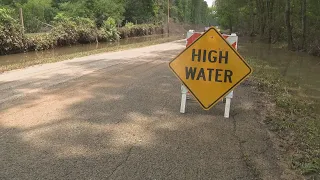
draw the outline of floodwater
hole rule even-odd
[[[244,57],[255,58],[265,61],[272,67],[277,68],[280,72],[283,78],[295,83],[298,88],[302,87],[306,96],[320,100],[320,57],[311,56],[305,53],[296,52],[292,52],[285,49],[275,48],[267,44],[260,43],[240,37],[239,42],[239,51]],[[0,66],[9,66],[13,64],[26,63],[24,62],[35,61],[42,58],[52,58],[80,52],[85,52],[99,49],[143,42],[150,41],[162,38],[167,35],[155,35],[151,36],[124,39],[117,42],[79,45],[67,47],[63,47],[40,52],[31,52],[1,56],[0,57]]]
[[[294,87],[300,91],[299,95],[301,95],[307,98],[311,98],[318,102],[319,102],[320,98],[320,57],[311,56],[306,53],[302,52],[295,52],[289,51],[284,48],[275,48],[270,45],[247,40],[241,42],[241,38],[239,38],[239,51],[242,56],[249,58],[254,58],[268,63],[269,68],[276,68],[280,73],[281,78],[282,78],[288,82],[292,82]]]
[[[23,53],[0,56],[0,66],[9,66],[13,64],[17,64],[21,63],[22,64],[26,62],[35,61],[46,58],[53,58],[58,57],[62,55],[67,55],[82,52],[86,52],[99,49],[111,48],[117,46],[132,44],[142,42],[150,41],[158,39],[168,36],[164,34],[160,34],[158,35],[146,36],[138,37],[123,39],[117,42],[108,42],[110,43],[105,42],[96,44],[97,43],[87,44],[76,45],[65,47],[59,47],[54,49],[43,51],[36,52],[34,51]]]

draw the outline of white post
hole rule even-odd
[[[181,102],[180,113],[185,113],[186,105],[187,95],[188,89],[183,85],[181,85],[181,91],[182,95],[181,98]]]
[[[233,97],[233,91],[231,91],[226,97],[225,109],[224,116],[225,118],[229,118],[230,108],[231,104],[231,100]]]

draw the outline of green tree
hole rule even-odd
[[[279,41],[287,41],[289,49],[293,49],[306,50],[316,55],[320,53],[319,44],[320,46],[320,25],[319,21],[320,17],[320,0],[285,0],[281,1],[275,0],[216,0],[216,14],[219,24],[225,28],[238,31],[251,35],[259,35],[261,40],[269,43],[273,43]]]
[[[13,18],[14,10],[9,8],[0,7],[0,55],[5,54],[9,52],[18,52],[23,48],[24,44],[24,37],[23,35],[22,28],[15,18]]]
[[[25,24],[27,32],[39,32],[42,28],[51,24],[55,16],[63,14],[63,16],[74,18],[80,17],[83,18],[88,18],[94,21],[97,27],[101,27],[108,18],[113,18],[118,26],[120,24],[124,25],[123,21],[131,22],[140,24],[145,23],[159,24],[166,23],[167,17],[168,0],[1,0],[0,2],[1,6],[9,7],[15,9],[14,18],[19,19],[19,8],[23,8]],[[181,23],[204,24],[208,24],[210,17],[210,11],[205,1],[203,0],[169,0],[170,6],[170,17]]]
[[[125,15],[127,21],[132,22],[144,23],[153,22],[155,19],[155,13],[158,11],[159,13],[159,10],[155,9],[156,8],[161,8],[160,6],[156,7],[154,5],[154,0],[137,0],[133,1],[131,0],[127,0],[126,3],[126,10],[124,15]]]
[[[22,4],[21,6],[23,10],[25,28],[27,32],[38,32],[41,28],[45,24],[53,20],[54,14],[54,10],[51,5],[53,5],[52,4],[51,0],[28,0],[27,3]]]
[[[72,0],[66,1],[55,2],[58,4],[59,9],[67,15],[73,17],[84,17],[94,19],[99,28],[103,23],[103,21],[107,20],[110,17],[114,18],[117,22],[123,20],[123,14],[125,10],[124,8],[124,4],[122,0]]]

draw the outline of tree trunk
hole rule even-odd
[[[291,18],[291,6],[290,4],[291,0],[286,0],[285,15],[286,26],[287,32],[287,38],[288,48],[289,50],[293,50],[293,40],[292,35]]]
[[[302,38],[301,49],[305,49],[306,35],[307,26],[306,23],[307,19],[306,12],[307,0],[302,0],[302,10],[301,8],[302,12],[301,14],[302,18]]]
[[[267,16],[265,9],[266,10],[264,1],[262,0],[256,0],[256,2],[258,13],[259,20],[260,34],[260,39],[263,39],[265,31],[266,23],[266,18],[267,20],[266,16]]]
[[[274,8],[275,6],[274,15],[274,24],[273,29],[275,33],[274,34],[273,42],[271,43],[275,43],[279,41],[281,33],[283,30],[282,31],[282,26],[280,24],[282,23],[280,19],[279,21],[279,14],[282,18],[283,12],[282,6],[283,7],[284,7],[285,1],[279,1],[277,0],[273,3],[275,3]]]
[[[233,25],[231,17],[229,17],[229,28],[231,34],[233,31]]]
[[[250,10],[251,22],[251,31],[250,29],[251,33],[250,31],[250,36],[254,36],[255,30],[255,15],[254,8],[254,4],[253,0],[250,0],[250,6],[251,12]]]
[[[23,35],[25,31],[24,22],[23,11],[22,8],[19,9],[20,19],[22,30]]]
[[[270,45],[272,41],[272,37],[273,23],[274,25],[273,20],[273,12],[274,4],[274,0],[268,0],[267,3],[267,11],[268,15],[267,13],[268,17],[267,15],[268,19],[268,42]]]

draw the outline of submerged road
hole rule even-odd
[[[180,114],[180,83],[168,67],[168,62],[184,48],[184,41],[173,42],[123,51],[100,54],[54,63],[35,66],[0,74],[0,179],[121,179],[126,180],[135,179],[139,180],[148,179],[232,179],[242,180],[255,179],[292,179],[290,173],[280,163],[270,135],[263,124],[263,102],[258,99],[260,95],[252,86],[250,81],[246,81],[235,90],[235,97],[232,101],[231,117],[227,119],[223,118],[224,105],[220,103],[209,111],[205,111],[192,99],[187,101],[187,114]]]

